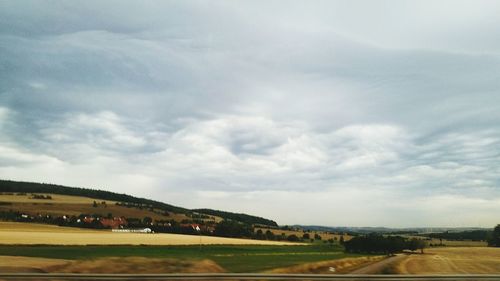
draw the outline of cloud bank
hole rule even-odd
[[[342,1],[297,1],[207,2],[120,1],[75,3],[50,1],[12,2],[0,2],[0,178],[47,182],[125,192],[187,207],[207,207],[254,214],[275,219],[281,224],[308,224],[369,226],[491,226],[498,223],[496,215],[500,210],[500,94],[500,33],[499,5],[493,1]]]

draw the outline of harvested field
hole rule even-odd
[[[211,260],[199,260],[191,261],[172,259],[161,259],[138,257],[113,257],[109,258],[103,258],[92,260],[81,260],[73,261],[67,264],[51,266],[45,269],[49,272],[72,273],[132,273],[136,274],[145,273],[219,273],[224,271],[221,267]]]
[[[104,217],[110,214],[116,217],[138,218],[149,217],[155,220],[174,220],[180,222],[184,220],[191,220],[192,218],[182,213],[169,212],[166,216],[163,211],[159,209],[154,209],[130,207],[116,205],[116,201],[96,199],[87,197],[42,193],[36,193],[39,195],[49,196],[53,199],[34,199],[31,194],[22,195],[18,195],[14,193],[0,193],[0,211],[5,211],[14,210],[34,216],[38,214],[49,214],[55,216],[64,216],[62,215],[77,216],[83,214],[99,214]],[[220,222],[222,218],[214,216],[210,216],[202,220]],[[94,201],[99,203],[94,207]]]
[[[0,223],[0,244],[7,245],[196,245],[200,243],[200,237],[202,244],[220,244],[243,245],[297,245],[297,243],[268,241],[217,237],[173,234],[118,233],[111,232],[110,230],[92,230],[62,227],[47,226],[38,224],[32,231],[26,231],[26,225],[31,225],[33,224],[13,223]]]
[[[298,236],[299,238],[303,238],[302,237],[305,232],[301,231],[289,230],[285,230],[270,228],[257,227],[256,226],[255,231],[262,230],[264,233],[269,230],[270,231],[275,235],[280,235],[285,234],[285,236],[294,235]],[[314,238],[314,234],[317,234],[321,236],[323,241],[324,240],[333,239],[339,240],[342,235],[344,239],[344,241],[348,241],[353,237],[349,235],[334,234],[325,232],[315,231],[310,231],[312,232],[308,232],[310,236],[310,238]]]
[[[78,233],[87,232],[91,232],[91,233],[95,232],[110,231],[108,230],[97,230],[81,228],[65,227],[60,227],[55,225],[41,224],[32,223],[10,222],[0,222],[0,232],[18,231],[29,232],[55,232],[59,233],[64,232],[73,232]]]
[[[19,202],[14,202],[8,205],[0,205],[0,210],[8,211],[9,210],[14,210],[34,216],[38,214],[48,214],[56,216],[68,215],[71,216],[77,216],[81,214],[100,214],[101,216],[105,216],[109,213],[116,217],[129,217],[142,218],[147,216],[157,220],[168,220],[172,219],[177,221],[181,221],[185,219],[192,219],[183,214],[169,213],[169,215],[165,216],[157,212],[153,212],[146,209],[130,208],[113,204],[99,205],[94,208],[92,203],[58,203],[48,202],[44,203],[36,201],[31,203]]]
[[[47,268],[55,266],[59,266],[64,265],[72,261],[69,260],[34,257],[11,256],[0,256],[0,272],[24,272],[37,273],[47,272]]]
[[[0,256],[0,272],[18,272],[73,273],[134,273],[138,274],[143,273],[214,273],[225,272],[222,268],[214,262],[210,260],[199,260],[191,261],[172,259],[146,258],[144,257],[117,257],[103,258],[88,260],[68,260],[26,257],[8,256]]]
[[[425,239],[425,241],[428,245],[433,244],[433,245],[437,245],[441,243],[446,247],[484,247],[488,246],[486,241],[482,241],[460,240],[450,240],[433,238],[431,239]],[[408,235],[401,235],[404,237],[412,239],[413,238],[420,239],[424,239],[425,237],[420,236]]]
[[[335,260],[322,261],[320,262],[306,263],[289,267],[279,268],[269,271],[271,273],[279,273],[302,274],[309,274],[348,273],[354,270],[379,261],[385,258],[385,256],[370,256],[366,257],[346,258]]]
[[[108,204],[115,204],[115,201],[103,200],[96,199],[87,197],[63,195],[56,194],[36,193],[39,195],[48,195],[53,199],[36,199],[32,198],[31,194],[21,195],[11,194],[7,194],[3,193],[5,194],[0,194],[0,202],[25,203],[42,203],[65,204],[93,204],[94,201],[100,202],[104,201]]]
[[[431,240],[426,242],[430,244],[439,244],[441,241],[445,246],[446,247],[486,247],[488,242],[484,241],[473,241],[465,240],[461,241],[455,240],[445,240],[439,241],[439,239],[433,239]]]
[[[114,246],[103,245],[99,246],[63,246],[51,245],[47,246],[19,245],[0,245],[0,255],[7,256],[17,256],[51,258],[73,260],[91,260],[114,257],[138,257],[162,259],[169,259],[193,261],[208,260],[214,261],[228,272],[260,272],[307,263],[311,263],[339,259],[360,257],[360,255],[344,253],[339,246],[319,244],[310,244],[300,245],[296,244],[287,246],[277,245],[205,245],[201,247],[197,245],[176,245],[142,246],[138,245]]]
[[[425,254],[418,254],[410,255],[405,259],[391,266],[390,270],[392,273],[405,274],[483,274],[500,273],[500,248],[478,247],[461,247],[457,248],[446,247],[442,248],[428,249]]]

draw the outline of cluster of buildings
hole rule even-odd
[[[83,222],[86,223],[92,223],[96,221],[97,221],[104,227],[114,229],[122,228],[128,225],[127,221],[125,218],[121,217],[105,218],[95,217],[90,216],[88,217],[86,216],[81,219],[77,219],[77,223]]]

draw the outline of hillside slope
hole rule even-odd
[[[184,218],[188,217],[193,218],[198,217],[201,219],[216,219],[214,220],[226,219],[236,221],[247,224],[262,224],[275,226],[277,223],[271,220],[249,215],[218,211],[209,209],[192,210],[149,199],[136,197],[130,195],[101,190],[75,187],[70,187],[53,184],[26,182],[5,180],[0,180],[0,193],[5,194],[21,194],[21,196],[28,194],[54,194],[83,197],[95,199],[98,201],[106,201],[119,202],[118,205],[127,207],[130,209],[147,209],[157,214],[164,212],[179,214],[179,218]],[[74,207],[84,209],[80,210],[74,210],[66,208],[65,210],[83,213],[92,213],[95,209],[89,209],[88,204]],[[58,208],[53,204],[44,202],[43,209]],[[6,204],[24,204],[22,203],[12,203],[10,199]],[[39,209],[40,205],[35,207],[31,203],[32,209]],[[111,211],[111,209],[107,209],[100,212]],[[29,208],[25,204],[23,208]],[[9,207],[4,205],[4,209]],[[108,208],[112,207],[108,204]],[[148,215],[153,217],[156,215]]]

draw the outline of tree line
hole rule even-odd
[[[370,235],[357,236],[348,241],[344,242],[345,251],[352,253],[386,254],[390,254],[399,253],[405,250],[415,251],[420,249],[423,253],[423,250],[426,246],[425,241],[416,238],[410,239],[405,238],[400,236],[385,236],[378,234],[368,234]]]
[[[209,215],[216,216],[235,221],[238,221],[245,224],[252,225],[257,225],[273,226],[277,227],[279,225],[275,221],[268,219],[241,213],[234,213],[217,210],[207,209],[194,209],[193,211]]]
[[[439,233],[434,233],[422,234],[421,236],[438,239],[452,240],[463,241],[461,240],[480,241],[486,241],[490,239],[492,234],[492,230],[475,230],[471,231],[451,232],[448,231]]]

